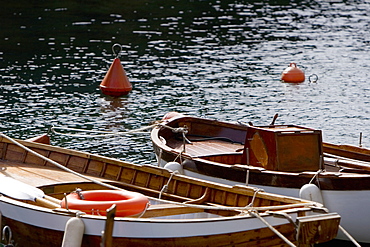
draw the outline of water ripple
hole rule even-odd
[[[0,91],[0,129],[13,137],[28,138],[48,131],[51,125],[101,130],[122,131],[143,127],[162,117],[166,112],[175,111],[222,120],[252,122],[259,126],[270,123],[274,114],[279,113],[278,124],[294,124],[323,129],[324,140],[340,143],[357,144],[359,133],[364,132],[364,145],[369,144],[368,137],[370,131],[367,106],[369,102],[369,88],[367,81],[369,77],[370,7],[366,1],[354,0],[341,2],[327,1],[264,1],[260,2],[210,1],[192,1],[182,0],[175,3],[162,0],[154,2],[139,0],[119,9],[120,1],[101,3],[89,2],[83,7],[71,1],[31,3],[27,1],[9,3],[1,9],[0,21],[8,24],[3,27],[0,42]],[[83,138],[79,139],[53,135],[53,143],[58,145],[116,157],[135,162],[152,163],[154,158],[148,134],[94,139]],[[102,95],[98,87],[114,57],[111,48],[115,42],[124,45],[120,59],[133,85],[133,91],[127,96],[116,99]],[[280,74],[291,62],[295,62],[305,71],[306,75],[318,74],[319,82],[294,85],[279,82]]]

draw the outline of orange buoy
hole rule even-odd
[[[34,142],[38,143],[51,145],[50,144],[50,139],[49,135],[45,134],[42,135],[38,136],[25,140],[27,141]]]
[[[109,69],[105,77],[101,83],[100,88],[103,94],[115,97],[119,97],[125,95],[126,95],[132,90],[132,86],[127,77],[124,69],[122,65],[121,64],[120,60],[117,56],[114,60]],[[114,53],[114,46],[118,45],[119,44],[115,44],[112,49]]]
[[[290,63],[289,67],[285,69],[282,73],[281,78],[282,81],[290,83],[299,83],[304,82],[305,78],[304,72],[300,69],[297,67],[296,63]]]

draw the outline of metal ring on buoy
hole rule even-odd
[[[92,190],[90,191],[83,191],[79,192],[83,195],[83,199],[76,193],[72,193],[66,196],[66,198],[62,200],[61,207],[65,208],[67,207],[72,210],[79,210],[88,214],[93,214],[106,215],[106,211],[114,204],[116,204],[116,216],[121,217],[129,216],[139,214],[143,212],[146,208],[149,202],[148,198],[143,195],[139,193],[127,191],[117,190]]]
[[[318,81],[318,76],[315,74],[313,74],[309,76],[309,82],[312,83],[310,82],[315,83]]]
[[[113,45],[112,48],[113,53],[116,57],[117,58],[121,57],[120,56],[121,51],[122,53],[122,46],[119,44],[117,43]],[[119,47],[119,50],[116,54],[115,48],[115,47]]]

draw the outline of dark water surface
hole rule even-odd
[[[147,126],[170,111],[177,111],[192,115],[230,121],[251,121],[256,125],[269,124],[275,112],[281,114],[276,124],[295,124],[322,129],[325,141],[337,143],[357,144],[360,132],[364,135],[363,145],[370,144],[369,94],[370,56],[370,4],[366,1],[217,1],[168,0],[150,1],[16,1],[3,4],[0,10],[0,130],[12,137],[27,138],[47,132],[51,125],[66,127],[122,132]],[[130,136],[95,138],[78,138],[53,135],[53,144],[121,158],[133,162],[150,163],[154,161],[148,134],[136,134]],[[113,98],[102,95],[98,87],[115,56],[111,48],[116,42],[124,46],[120,58],[134,88],[127,97]],[[302,84],[294,85],[280,82],[280,74],[292,61],[305,71],[306,77],[316,73],[319,78],[318,83],[310,83],[308,79]]]
[[[256,126],[270,123],[274,114],[279,113],[277,124],[293,124],[322,129],[324,141],[358,145],[359,133],[363,133],[363,146],[370,146],[370,118],[369,114],[370,74],[370,2],[366,0],[338,1],[273,1],[199,0],[71,1],[30,1],[18,0],[2,4],[0,11],[0,131],[14,138],[28,138],[47,132],[51,125],[83,129],[124,132],[147,126],[171,110],[192,115],[230,121],[253,122]],[[155,161],[148,133],[89,139],[64,136],[53,134],[52,144],[119,158],[132,162],[150,164]],[[124,47],[120,58],[133,86],[132,92],[126,97],[113,98],[102,95],[98,87],[114,57],[111,46],[117,42]],[[288,84],[280,82],[280,74],[292,61],[305,71],[307,77],[312,74],[318,75],[319,79],[317,83]]]

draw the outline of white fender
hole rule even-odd
[[[171,171],[172,172],[178,171],[179,173],[183,175],[184,173],[184,171],[182,165],[177,162],[169,162],[163,167],[166,169]]]
[[[300,198],[320,203],[324,205],[324,203],[321,191],[320,190],[316,185],[312,184],[304,184],[306,185],[302,186],[299,192],[299,194]]]
[[[72,217],[74,218],[71,218],[67,221],[63,238],[62,247],[79,247],[81,246],[85,228],[82,219],[77,217]]]

